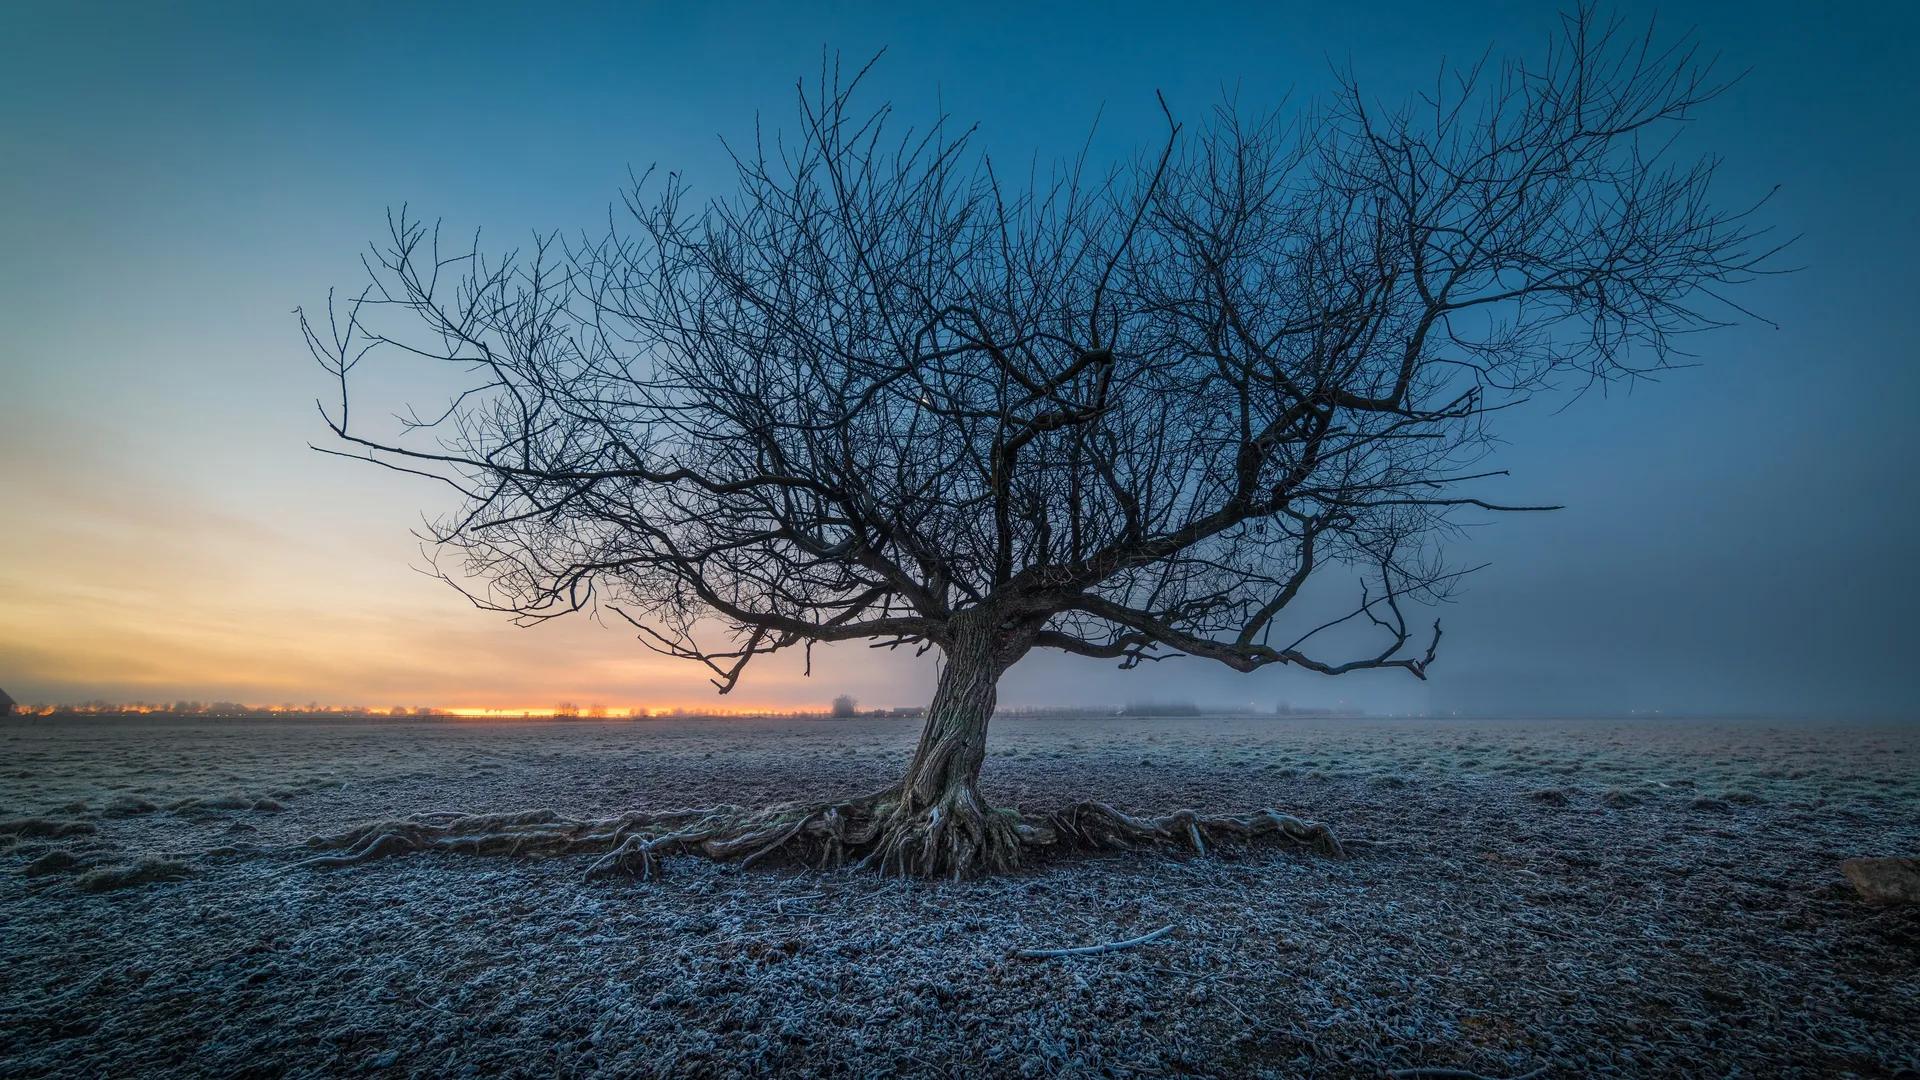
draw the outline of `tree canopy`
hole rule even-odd
[[[697,204],[678,175],[640,177],[603,235],[537,236],[529,249],[492,257],[477,244],[449,252],[440,230],[402,211],[369,261],[366,291],[302,328],[341,389],[326,421],[350,451],[451,483],[466,503],[430,539],[465,558],[457,576],[478,603],[532,621],[598,604],[629,619],[652,648],[707,662],[724,693],[754,656],[813,640],[949,645],[956,614],[991,607],[1009,648],[1047,647],[1124,662],[1184,652],[1244,669],[1285,663],[1328,673],[1394,666],[1423,676],[1439,636],[1413,624],[1405,608],[1455,580],[1436,545],[1455,508],[1510,509],[1479,494],[1490,415],[1563,377],[1602,382],[1668,364],[1682,335],[1721,322],[1725,287],[1753,275],[1764,256],[1746,215],[1708,201],[1713,160],[1676,160],[1669,131],[1722,88],[1688,43],[1666,47],[1575,16],[1539,67],[1516,62],[1444,73],[1431,96],[1385,112],[1349,80],[1329,104],[1292,121],[1219,106],[1192,127],[1169,116],[1166,141],[1127,166],[1093,175],[1084,156],[1017,186],[947,118],[903,131],[886,105],[862,112],[836,64],[800,92],[796,137],[737,150],[737,193]],[[350,426],[350,377],[374,356],[444,362],[471,378],[445,409],[409,417],[393,439]],[[1311,574],[1337,563],[1369,575],[1351,618],[1378,626],[1380,649],[1338,658],[1313,649],[1326,625],[1287,626],[1284,616]]]

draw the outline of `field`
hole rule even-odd
[[[551,808],[570,814],[794,799],[868,790],[895,778],[918,732],[915,721],[380,722],[13,719],[0,736],[0,1076],[515,1075],[1379,1076],[1398,1070],[1459,1068],[1490,1076],[1911,1076],[1920,1066],[1920,913],[1861,905],[1837,871],[1844,856],[1920,853],[1920,729],[1773,722],[1286,719],[997,720],[984,784],[995,801],[1038,809],[1092,796],[1135,810],[1278,808],[1381,843],[1342,860],[1266,848],[1063,857],[996,880],[934,883],[676,859],[663,881],[582,880],[585,861],[418,854],[335,870],[294,867],[306,838],[374,818],[433,811]],[[1110,942],[1171,924],[1168,935],[1134,949],[1066,959],[1023,959],[1013,950]]]

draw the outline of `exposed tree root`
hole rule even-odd
[[[895,789],[833,803],[780,805],[754,810],[732,805],[657,813],[633,812],[607,818],[573,819],[549,810],[489,815],[434,814],[368,823],[339,834],[308,840],[308,847],[325,852],[298,862],[300,867],[342,867],[405,853],[431,851],[538,857],[596,855],[586,875],[627,874],[647,880],[660,874],[664,857],[694,854],[743,866],[774,858],[821,868],[851,866],[891,875],[960,878],[1015,869],[1026,855],[1054,851],[1162,847],[1186,848],[1203,855],[1214,844],[1267,839],[1337,857],[1347,850],[1326,826],[1267,809],[1246,815],[1203,815],[1187,809],[1158,817],[1137,817],[1100,802],[1081,802],[1036,819],[986,805],[972,786],[953,789],[925,809],[909,809]]]
[[[1271,837],[1287,845],[1301,847],[1334,857],[1345,855],[1345,848],[1328,827],[1269,809],[1246,815],[1203,815],[1191,810],[1180,810],[1160,817],[1146,818],[1126,814],[1102,802],[1082,802],[1050,815],[1049,823],[1064,846],[1099,849],[1147,845],[1186,846],[1204,855],[1210,843]]]

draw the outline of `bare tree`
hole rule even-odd
[[[851,718],[857,715],[857,701],[852,696],[843,694],[835,697],[831,703],[830,715],[835,718]]]
[[[1092,802],[1039,819],[987,806],[976,788],[999,676],[1036,647],[1135,665],[1180,653],[1247,671],[1283,664],[1329,674],[1393,668],[1424,678],[1441,632],[1416,625],[1408,608],[1444,595],[1457,577],[1436,546],[1457,510],[1520,510],[1479,497],[1490,415],[1562,382],[1609,382],[1669,365],[1682,337],[1735,314],[1723,291],[1763,269],[1749,215],[1709,201],[1712,160],[1673,161],[1672,132],[1722,88],[1691,44],[1661,45],[1581,13],[1567,18],[1542,61],[1443,71],[1430,95],[1385,112],[1348,79],[1331,102],[1295,124],[1222,106],[1193,128],[1169,118],[1167,139],[1130,165],[1093,176],[1083,159],[1016,186],[947,121],[902,133],[885,107],[863,113],[836,65],[800,91],[797,133],[737,151],[738,193],[696,205],[677,176],[636,179],[608,230],[493,257],[401,212],[367,262],[367,288],[301,328],[340,392],[322,411],[342,453],[436,479],[464,500],[429,536],[450,580],[480,606],[532,622],[590,609],[629,621],[649,647],[706,665],[725,694],[757,656],[819,641],[935,649],[944,658],[922,736],[900,784],[853,799],[756,813],[382,823],[339,838],[336,862],[420,846],[607,851],[597,867],[648,871],[669,851],[752,858],[777,852],[935,875],[1011,867],[1025,848],[1263,834],[1337,851],[1327,830],[1278,814],[1137,819]],[[425,362],[460,378],[448,404],[373,433],[350,389],[377,360]],[[1360,573],[1359,599],[1344,618],[1298,626],[1296,601],[1310,578]],[[1333,626],[1370,628],[1380,640],[1352,656],[1324,653]]]

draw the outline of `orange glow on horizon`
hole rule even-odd
[[[931,692],[926,667],[848,647],[837,670],[814,653],[815,670],[836,673],[812,680],[798,651],[757,662],[748,702],[713,695],[705,667],[653,654],[624,634],[582,618],[525,629],[463,603],[442,584],[414,571],[417,550],[403,523],[417,514],[412,497],[396,497],[388,516],[311,512],[312,506],[363,506],[361,488],[342,479],[339,489],[280,484],[237,501],[169,488],[176,474],[147,474],[132,449],[74,435],[86,425],[15,416],[0,426],[0,459],[33,461],[60,447],[60,470],[0,469],[0,495],[9,505],[35,508],[0,530],[0,685],[22,704],[14,712],[393,715],[378,703],[452,703],[464,716],[551,718],[568,702],[604,705],[606,715],[747,715],[825,710],[835,694],[912,703]]]
[[[493,707],[461,706],[442,709],[438,713],[458,718],[502,719],[525,718],[655,718],[676,716],[727,717],[749,717],[824,712],[824,708],[810,710],[804,709],[746,708],[699,706],[652,706],[623,709],[550,707]]]
[[[129,715],[223,717],[264,716],[481,720],[705,718],[742,718],[826,716],[828,707],[714,707],[707,705],[648,706],[625,708],[562,705],[534,707],[475,706],[441,707],[373,707],[308,704],[255,705],[236,702],[124,703],[94,700],[76,703],[17,703],[11,713],[16,716]],[[904,710],[896,708],[870,711],[900,713]]]

